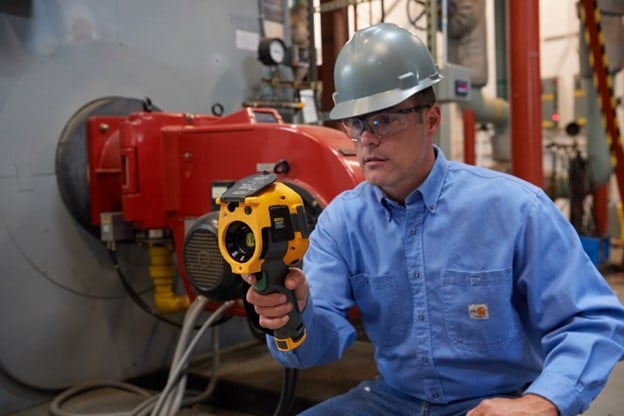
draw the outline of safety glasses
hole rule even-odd
[[[387,110],[364,117],[356,117],[341,120],[343,127],[353,142],[359,142],[365,129],[379,139],[392,135],[406,128],[408,124],[407,115],[430,106],[419,105],[410,108],[391,110]]]

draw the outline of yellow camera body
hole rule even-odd
[[[292,220],[303,213],[302,221],[306,221],[301,196],[285,184],[278,182],[274,182],[263,189],[256,195],[245,197],[243,201],[237,202],[224,202],[221,198],[217,198],[217,203],[221,205],[219,223],[218,239],[221,246],[226,249],[221,252],[235,274],[248,274],[261,272],[267,249],[266,245],[272,243],[287,242],[288,246],[283,256],[283,263],[290,266],[301,260],[308,246],[307,233]],[[267,241],[267,230],[271,230],[271,241]]]

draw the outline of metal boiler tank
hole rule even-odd
[[[71,182],[86,171],[82,158],[72,155],[78,142],[60,143],[61,136],[70,139],[72,131],[90,115],[111,115],[142,111],[147,101],[161,110],[207,114],[218,103],[226,114],[239,110],[244,98],[251,96],[265,70],[246,39],[260,32],[258,3],[245,0],[214,1],[192,0],[133,0],[129,1],[51,0],[7,1],[0,3],[0,264],[0,413],[5,414],[28,405],[46,394],[90,379],[127,379],[168,365],[178,329],[152,319],[131,301],[115,273],[101,240],[75,217],[84,211],[79,202],[88,196]],[[147,256],[141,247],[125,247],[120,261],[132,286],[148,300],[152,283],[147,274]],[[251,337],[240,317],[227,322],[221,343],[232,344]]]

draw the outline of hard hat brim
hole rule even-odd
[[[437,76],[420,81],[418,85],[404,90],[399,88],[360,98],[337,103],[332,109],[329,114],[329,118],[333,120],[345,119],[379,111],[395,106],[415,94],[438,83],[443,77],[438,74]]]

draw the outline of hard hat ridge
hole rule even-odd
[[[441,80],[441,76],[426,46],[412,32],[390,23],[382,23],[357,31],[354,35],[342,48],[337,58],[334,70],[334,79],[336,91],[333,95],[335,106],[330,113],[330,118],[337,119],[352,117],[380,110],[396,105],[410,96],[435,84]]]

